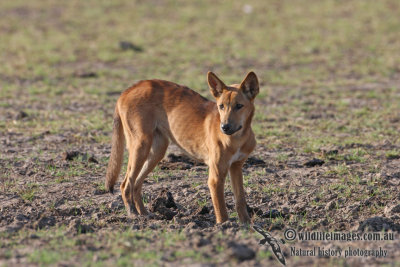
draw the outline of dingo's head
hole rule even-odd
[[[253,106],[254,99],[259,92],[259,85],[257,77],[254,72],[249,72],[246,77],[241,83],[240,85],[236,84],[227,86],[212,72],[208,72],[208,82],[212,95],[216,98],[218,110],[219,111],[221,124],[220,126],[221,130],[224,134],[231,135],[239,131],[244,127],[250,127],[250,123],[254,112],[254,104]]]

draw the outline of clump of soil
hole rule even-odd
[[[196,210],[195,215],[202,215],[209,214],[210,212],[210,208],[207,206],[203,206],[201,207],[200,207]]]
[[[400,232],[400,224],[395,223],[391,220],[387,218],[383,217],[372,217],[374,218],[369,218],[362,222],[359,227],[358,230],[363,231],[371,231],[378,232],[391,230]]]
[[[80,78],[97,78],[98,76],[99,75],[95,72],[91,71],[79,71],[74,73],[74,76]]]
[[[154,200],[151,201],[150,206],[150,211],[152,212],[156,212],[161,215],[161,218],[165,220],[172,220],[177,213],[176,208],[177,210],[177,206],[173,198],[172,193],[165,189],[163,189]]]
[[[250,166],[265,167],[266,165],[266,164],[264,160],[254,157],[249,157],[246,161],[244,165],[245,168],[252,167]]]
[[[185,155],[176,155],[172,153],[170,153],[169,155],[168,153],[166,160],[161,161],[159,164],[160,168],[163,170],[175,169],[182,170],[186,170],[190,169],[195,166],[206,166],[203,163],[196,161]]]
[[[129,50],[131,50],[137,52],[143,52],[143,48],[131,42],[127,41],[120,41],[119,44],[120,49],[124,51]]]
[[[253,259],[256,255],[255,251],[247,246],[247,245],[232,241],[228,243],[229,252],[228,253],[229,257],[233,258],[240,262]]]
[[[28,117],[29,115],[24,111],[22,110],[18,112],[15,116],[15,120],[21,120]]]
[[[321,166],[326,162],[320,159],[314,158],[313,159],[308,161],[304,163],[304,166],[308,167]]]
[[[91,225],[82,223],[80,219],[75,219],[71,221],[68,227],[68,231],[74,234],[82,234],[92,232],[94,231],[92,226]]]
[[[86,161],[94,163],[98,163],[97,159],[92,155],[86,154],[88,153],[84,153],[77,151],[67,151],[63,153],[62,156],[63,159],[69,161],[75,160],[77,158],[81,157],[82,161]]]

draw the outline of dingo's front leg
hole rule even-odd
[[[231,166],[229,170],[232,188],[234,194],[235,200],[235,204],[239,219],[241,223],[250,223],[250,218],[247,211],[247,208],[245,196],[243,185],[243,181],[242,168],[244,162],[234,162]]]
[[[227,169],[223,168],[219,168],[211,163],[210,165],[208,183],[209,189],[210,191],[217,223],[221,223],[227,220],[228,216],[224,195],[224,188],[225,178],[227,173]]]

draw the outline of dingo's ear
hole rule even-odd
[[[253,72],[249,72],[246,77],[242,82],[240,85],[240,89],[250,100],[254,99],[259,92],[259,83],[256,74]]]
[[[217,98],[221,95],[224,88],[226,88],[226,85],[212,72],[208,72],[207,76],[208,82],[210,89],[211,92],[214,97]]]

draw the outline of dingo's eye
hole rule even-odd
[[[238,110],[242,108],[244,106],[241,104],[236,104],[236,109]]]
[[[219,107],[221,110],[224,110],[224,105],[222,104],[220,104]]]

